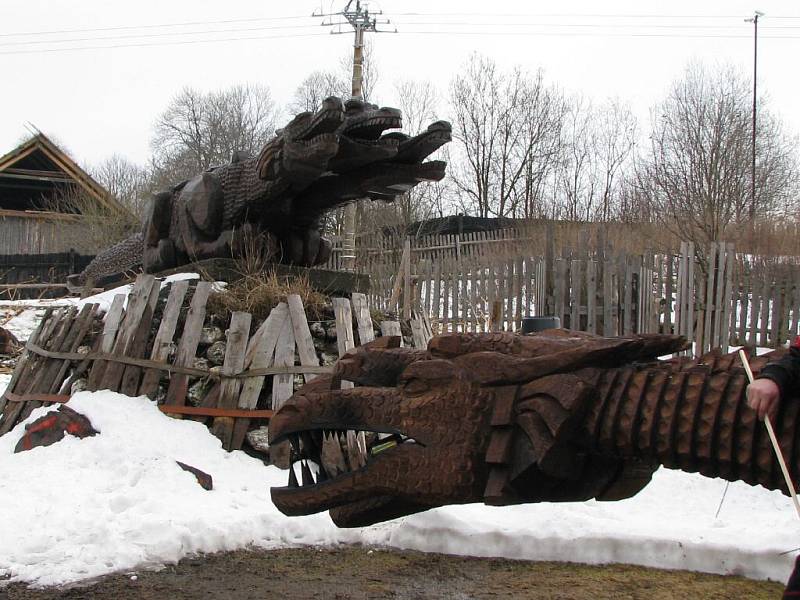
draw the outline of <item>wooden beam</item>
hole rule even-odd
[[[158,407],[160,411],[167,414],[176,414],[202,416],[221,417],[243,418],[256,419],[270,419],[275,412],[271,410],[253,410],[231,409],[204,407],[167,405],[162,405]]]

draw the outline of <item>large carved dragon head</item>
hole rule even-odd
[[[332,376],[318,378],[298,391],[270,421],[271,443],[290,440],[292,464],[287,487],[272,488],[273,503],[288,516],[330,510],[335,524],[344,527],[362,526],[448,504],[479,502],[506,504],[547,499],[582,499],[602,494],[620,473],[621,461],[600,457],[577,464],[584,451],[579,432],[594,394],[591,382],[603,368],[656,357],[683,347],[684,340],[676,336],[641,336],[625,338],[601,338],[562,330],[531,336],[508,334],[448,334],[432,339],[427,351],[389,347],[387,337],[352,351],[338,362]],[[576,481],[574,473],[553,472],[567,463],[584,475]],[[353,389],[339,389],[343,380],[356,383]]]
[[[390,200],[408,190],[421,181],[438,181],[444,177],[445,162],[439,161],[423,162],[425,158],[451,139],[451,125],[444,121],[436,121],[427,130],[412,137],[395,130],[402,126],[401,112],[396,108],[381,107],[355,99],[344,102],[334,96],[324,100],[319,111],[300,113],[263,147],[256,164],[259,177],[268,181],[289,181],[296,192],[318,183],[317,187],[326,188],[336,181],[337,189],[346,190],[344,194],[326,194],[328,204],[334,206],[361,196]],[[311,199],[299,199],[304,207],[318,205],[311,190]]]

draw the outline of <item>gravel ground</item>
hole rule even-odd
[[[194,599],[198,598],[235,600],[273,598],[350,600],[398,598],[409,599],[474,599],[495,598],[576,600],[581,599],[742,599],[780,598],[783,584],[679,571],[663,571],[625,565],[590,566],[574,564],[487,559],[356,547],[341,547],[334,549],[305,548],[274,550],[245,550],[188,558],[158,571],[141,571],[108,576],[84,585],[61,588],[30,589],[16,583],[0,589],[0,600],[101,599],[128,600]]]

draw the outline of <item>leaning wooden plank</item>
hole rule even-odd
[[[221,372],[224,377],[221,381],[218,408],[227,409],[234,409],[237,405],[237,400],[242,380],[231,377],[243,372],[252,316],[248,312],[232,312],[227,338],[225,356]],[[233,434],[234,420],[230,417],[216,417],[214,421],[211,430],[222,442],[224,448],[230,451]]]
[[[98,348],[99,352],[105,354],[109,353],[113,347],[121,323],[126,297],[124,294],[116,294],[113,299],[111,306],[105,316],[103,330]],[[97,360],[93,363],[86,387],[91,390],[97,389],[104,373],[107,365],[106,361]]]
[[[134,285],[129,300],[127,309],[112,350],[111,354],[122,356],[127,356],[143,315],[147,309],[153,285],[160,285],[152,275],[140,275]],[[118,391],[124,371],[124,365],[118,363],[110,362],[107,367],[98,388]]]
[[[47,364],[47,358],[37,355],[32,357],[26,366],[26,372],[12,391],[19,395],[42,391],[37,388],[40,374]],[[38,336],[38,343],[45,345],[52,345],[50,341],[54,333],[60,325],[64,329],[67,315],[74,314],[75,308],[60,310],[53,313]],[[0,420],[0,435],[7,433],[15,426],[25,408],[26,403],[18,403],[6,408]]]
[[[423,349],[427,348],[427,340],[425,336],[421,319],[415,318],[410,321],[413,346],[419,349]]]
[[[319,366],[319,362],[309,328],[306,314],[300,296],[296,294],[288,294],[287,299],[288,307],[294,335],[297,346],[297,350],[301,365],[306,366]],[[304,380],[307,384],[317,376],[313,374],[307,373],[304,376]]]
[[[147,343],[152,329],[152,322],[160,292],[160,282],[156,281],[151,289],[149,298],[144,312],[127,352],[126,356],[134,358],[141,358],[145,356]],[[133,396],[137,395],[141,379],[142,371],[140,367],[128,365],[124,371],[120,387],[120,392],[126,395]]]
[[[191,366],[194,361],[201,334],[206,312],[206,304],[211,288],[211,283],[202,281],[197,284],[185,322],[182,336],[177,349],[174,364],[178,366]],[[165,401],[166,404],[181,406],[185,404],[185,399],[188,386],[188,375],[178,374],[171,377]]]
[[[338,352],[340,357],[355,346],[352,325],[352,314],[350,302],[345,298],[333,298],[332,301],[334,310],[335,318]]]
[[[188,289],[189,280],[181,280],[171,284],[171,288],[153,344],[150,359],[159,362],[166,363],[168,358],[179,316],[179,313]],[[138,393],[153,399],[158,389],[158,384],[161,377],[161,371],[154,369],[147,369],[144,374]]]
[[[275,353],[275,366],[289,366],[294,364],[295,350],[295,341],[291,321],[287,314],[280,332]],[[273,380],[272,405],[273,410],[278,410],[293,393],[293,375],[285,374],[287,375],[274,375]]]
[[[352,299],[353,310],[355,314],[358,327],[359,340],[359,344],[362,345],[374,340],[374,334],[371,317],[368,304],[365,295],[361,293],[353,293],[351,297]]]
[[[48,344],[48,350],[59,352],[67,350],[72,342],[87,315],[92,312],[93,306],[85,305],[82,309],[80,315],[76,317],[77,310],[74,306],[70,308],[62,319]],[[32,384],[28,387],[27,392],[32,393],[52,393],[58,389],[52,389],[54,380],[58,373],[63,361],[58,359],[46,359],[38,368]],[[26,419],[34,409],[39,407],[40,403],[31,402],[26,405],[19,415],[18,420]],[[57,381],[56,385],[60,385],[61,381]]]
[[[339,357],[342,357],[344,354],[355,346],[352,325],[352,318],[351,303],[345,298],[333,298],[333,303],[337,336],[337,344]],[[348,389],[354,386],[352,382],[344,380],[341,383],[341,389]]]
[[[401,326],[399,321],[387,321],[389,320],[380,322],[380,328],[382,336],[400,336],[400,346],[403,346]]]
[[[86,335],[92,324],[99,305],[95,304],[86,304],[82,308],[78,316],[67,320],[66,324],[69,330],[54,350],[59,352],[75,353]],[[44,373],[41,383],[35,391],[47,394],[55,394],[63,384],[66,372],[72,363],[72,359],[56,359],[48,362],[40,372]],[[39,402],[30,402],[20,414],[19,419],[26,419],[33,410],[41,405]]]
[[[75,353],[81,347],[86,336],[94,322],[95,317],[99,311],[99,304],[89,304],[84,306],[69,336],[68,340],[63,346],[61,351],[66,352]],[[65,375],[67,370],[72,363],[72,360],[63,360],[55,376],[48,392],[54,394],[60,389],[64,381]]]
[[[36,356],[26,351],[21,355],[16,364],[10,380],[6,387],[6,393],[12,392],[20,379],[20,377],[25,370],[28,362]],[[46,322],[48,322],[53,312],[53,308],[48,308],[34,331],[29,338],[28,343],[36,344],[39,336]],[[0,395],[0,417],[4,410],[6,403],[4,396]]]
[[[273,309],[254,336],[248,349],[245,364],[245,369],[259,369],[269,367],[273,362],[273,357],[283,323],[288,316],[288,309],[286,304],[282,303]],[[252,410],[256,408],[264,383],[264,375],[245,379],[238,399],[238,408],[244,410]],[[240,449],[249,426],[249,418],[239,418],[234,425],[233,439],[231,445],[233,449]],[[253,340],[257,341],[253,345]]]

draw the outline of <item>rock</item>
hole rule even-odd
[[[217,326],[207,326],[202,329],[199,342],[200,345],[209,346],[217,342],[226,339],[223,330]]]
[[[338,355],[325,352],[321,352],[320,356],[323,366],[330,366],[336,363],[338,359]]]
[[[167,388],[163,385],[159,385],[159,386],[154,395],[154,399],[158,405],[164,404],[166,398],[167,392]]]
[[[201,357],[199,357],[194,359],[192,366],[193,368],[201,370],[208,370],[210,366],[208,360]]]
[[[194,475],[199,485],[204,489],[210,491],[213,489],[213,480],[210,475],[196,468],[179,461],[176,462],[180,468]]]
[[[222,341],[216,341],[206,350],[206,356],[210,364],[217,366],[223,364],[226,350],[226,343]]]
[[[337,342],[337,332],[335,322],[331,322],[333,323],[329,323],[326,329],[326,339],[330,342]]]
[[[81,345],[83,346],[79,346],[76,350],[77,353],[83,355],[89,354],[91,351],[91,347],[86,345]]]
[[[310,322],[309,325],[310,333],[314,338],[323,339],[326,337],[325,327],[319,322]]]
[[[84,377],[73,382],[70,389],[70,395],[72,395],[87,389],[88,381]]]
[[[0,327],[0,354],[11,355],[15,354],[21,347],[19,340],[9,330]]]
[[[246,439],[249,445],[254,449],[260,452],[269,453],[268,427],[264,426],[248,431],[246,435]]]
[[[214,383],[207,379],[200,379],[188,387],[186,398],[188,403],[193,406],[199,406]]]
[[[100,432],[93,428],[91,422],[83,415],[62,404],[57,410],[51,411],[33,422],[25,425],[25,433],[14,448],[15,453],[42,446],[48,446],[63,439],[67,433],[79,438],[94,436]]]

